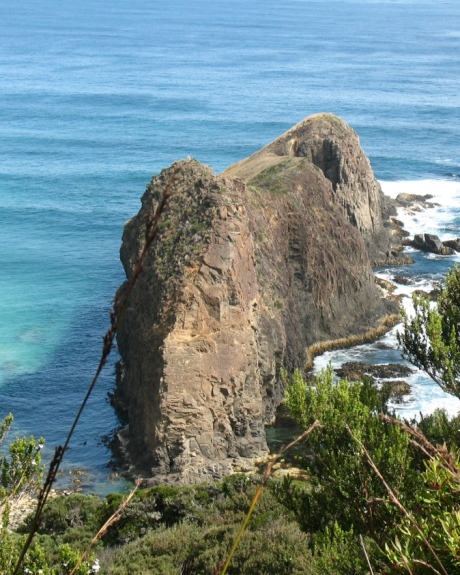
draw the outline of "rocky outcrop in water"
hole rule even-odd
[[[118,345],[122,360],[116,396],[125,411],[129,423],[121,433],[135,473],[154,478],[154,482],[177,481],[188,483],[218,478],[266,451],[264,426],[272,421],[284,391],[279,373],[282,366],[290,369],[304,365],[307,347],[316,342],[364,333],[376,326],[381,317],[398,309],[395,303],[383,299],[376,285],[369,260],[398,259],[398,243],[385,223],[394,210],[381,191],[355,133],[340,118],[324,114],[309,118],[251,157],[216,176],[211,169],[193,160],[180,161],[153,178],[143,197],[140,213],[126,224],[120,256],[129,280],[144,240],[146,218],[153,213],[167,185],[172,193],[157,236],[119,326]],[[122,298],[126,284],[119,289]]]
[[[434,207],[439,205],[428,201],[434,197],[430,194],[423,195],[404,193],[399,193],[395,200],[396,205],[406,209],[410,212],[414,212],[421,211],[425,209]]]
[[[416,234],[410,245],[417,249],[439,255],[451,255],[454,253],[454,249],[446,244],[440,240],[438,236],[430,234]]]
[[[343,364],[333,371],[340,377],[348,379],[350,381],[362,381],[366,376],[375,384],[379,386],[384,396],[386,396],[394,403],[404,403],[412,391],[410,384],[406,381],[401,379],[395,379],[401,377],[408,377],[416,371],[402,364],[369,364],[362,362],[351,361]]]
[[[444,246],[453,250],[453,251],[460,252],[460,238],[457,238],[453,240],[446,240],[442,242]]]

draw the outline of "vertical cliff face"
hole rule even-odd
[[[362,333],[375,326],[379,318],[391,311],[392,304],[382,299],[374,284],[367,248],[373,238],[384,238],[384,214],[378,185],[352,131],[339,118],[324,116],[308,119],[254,156],[218,176],[195,160],[180,161],[154,178],[144,194],[140,213],[125,226],[121,256],[128,280],[142,246],[146,217],[153,212],[166,185],[172,193],[157,236],[119,328],[118,344],[123,363],[117,393],[130,421],[123,434],[134,471],[158,482],[170,481],[193,482],[224,476],[235,466],[266,451],[264,425],[272,421],[284,389],[279,376],[280,367],[294,368],[303,366],[306,347],[317,341]],[[316,131],[337,143],[330,155],[312,134]],[[353,173],[354,161],[359,163],[360,174]]]
[[[154,245],[120,328],[118,342],[124,365],[118,393],[127,406],[129,420],[128,449],[137,468],[164,481],[166,476],[187,482],[199,481],[211,477],[220,477],[230,472],[232,459],[255,457],[266,449],[262,394],[257,349],[257,316],[258,289],[254,258],[254,247],[241,184],[224,185],[208,168],[191,160],[178,163],[153,180],[143,198],[143,206],[138,216],[127,224],[123,240],[122,259],[128,278],[132,272],[136,258],[142,246],[142,230],[146,217],[154,210],[166,183],[174,177],[173,194],[157,241]]]

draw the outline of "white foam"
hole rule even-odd
[[[401,295],[404,297],[411,297],[414,291],[421,290],[429,292],[434,288],[433,282],[425,279],[416,279],[409,285],[399,284],[393,277],[397,274],[392,274],[388,272],[377,272],[375,275],[378,277],[389,281],[395,285],[395,289],[393,292],[394,295]]]
[[[380,182],[383,192],[394,199],[401,193],[424,195],[429,194],[434,197],[427,201],[440,205],[417,212],[402,208],[398,209],[398,217],[403,223],[406,230],[412,235],[419,233],[427,233],[438,235],[442,240],[454,238],[458,235],[454,232],[450,233],[444,229],[452,222],[452,209],[458,209],[460,202],[460,182],[447,180],[421,180],[417,181],[400,181],[392,182],[384,181]]]
[[[404,398],[404,403],[389,403],[390,407],[394,408],[396,412],[406,419],[418,418],[420,413],[427,415],[439,408],[445,409],[450,416],[456,415],[460,410],[460,400],[453,396],[446,393],[422,371],[409,364],[406,364],[415,371],[412,375],[402,378],[411,385],[411,394]],[[400,353],[397,349],[396,332],[401,329],[401,324],[394,328],[376,343],[356,347],[351,349],[328,352],[319,357],[315,358],[315,373],[331,364],[334,369],[348,361],[361,361],[372,364],[376,363],[375,359],[378,355],[378,363],[399,363],[401,359]]]
[[[456,415],[460,410],[460,400],[452,395],[446,393],[435,383],[421,370],[417,370],[414,374],[405,379],[411,385],[412,393],[403,404],[389,404],[403,417],[409,419],[414,418],[418,418],[421,413],[425,415],[431,413],[436,409],[445,409],[450,416]]]
[[[451,416],[460,412],[460,400],[446,393],[422,371],[403,361],[397,342],[397,333],[402,330],[402,324],[398,324],[376,342],[359,346],[349,349],[327,352],[315,359],[314,371],[317,372],[331,364],[334,369],[346,362],[357,361],[373,364],[394,363],[405,363],[415,371],[411,376],[404,378],[411,386],[411,395],[401,404],[392,404],[396,411],[408,419],[418,417],[419,413],[428,414],[439,408],[444,408]],[[457,231],[453,220],[460,207],[460,181],[432,180],[380,182],[384,193],[394,198],[401,193],[423,195],[430,194],[434,197],[428,201],[439,204],[438,206],[411,213],[409,209],[398,209],[398,219],[402,220],[405,229],[413,235],[417,233],[431,233],[439,236],[443,240],[460,236],[460,230]],[[433,279],[414,276],[412,271],[406,272],[411,280],[410,285],[399,284],[394,281],[394,276],[405,275],[395,267],[380,271],[375,275],[396,284],[394,294],[403,296],[402,305],[409,316],[413,314],[412,294],[416,290],[432,291],[435,281],[440,276],[438,272],[430,274]],[[433,254],[426,254],[427,259],[438,260],[447,259],[451,262],[460,262],[460,253],[449,256],[440,256]],[[408,247],[405,252],[413,252],[418,251]]]

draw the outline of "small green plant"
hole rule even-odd
[[[41,450],[44,444],[44,438],[36,440],[32,435],[28,438],[22,438],[16,437],[9,445],[7,455],[0,456],[0,512],[2,516],[2,521],[5,527],[8,523],[8,513],[12,504],[26,494],[30,494],[37,490],[40,481],[43,475],[43,467],[41,463]],[[4,420],[0,427],[0,445],[4,442],[13,422],[13,417],[10,413]]]
[[[348,531],[342,530],[336,522],[331,527],[327,527],[323,532],[318,532],[314,537],[314,572],[319,574],[336,575],[361,575],[366,572],[368,567],[363,549],[357,543],[353,527]],[[368,543],[372,546],[372,540]]]
[[[12,574],[24,543],[24,537],[18,537],[15,533],[11,533],[6,529],[0,530],[0,575],[10,575]],[[56,575],[49,566],[46,554],[43,548],[39,544],[35,543],[30,548],[24,558],[23,567],[21,575]]]
[[[393,422],[402,427],[411,437],[413,444],[425,454],[429,456],[425,463],[425,470],[421,476],[422,482],[410,506],[404,506],[401,501],[392,491],[390,485],[386,487],[392,501],[402,512],[401,522],[393,529],[391,541],[385,545],[385,553],[398,573],[427,575],[433,573],[448,575],[460,572],[460,503],[458,497],[460,481],[460,464],[456,453],[450,452],[444,447],[435,447],[426,439],[420,430],[411,428],[403,422]]]
[[[20,554],[25,539],[10,531],[10,514],[20,499],[27,495],[34,495],[43,474],[43,467],[41,463],[41,451],[44,441],[41,437],[38,441],[32,436],[28,438],[15,437],[11,442],[6,451],[6,455],[0,456],[0,512],[1,516],[0,535],[0,575],[11,575]],[[34,544],[24,558],[24,574],[39,573],[45,575],[52,575],[42,547]],[[13,422],[13,417],[10,413],[5,418],[0,426],[0,445],[5,442]]]
[[[74,571],[74,567],[78,562],[80,558],[80,552],[73,550],[71,546],[66,543],[59,548],[59,572],[63,575],[68,575],[71,573],[74,575],[89,575],[93,573],[97,573],[99,570],[99,560],[93,555],[89,557]]]

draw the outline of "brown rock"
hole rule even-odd
[[[433,198],[432,194],[419,195],[417,194],[399,193],[395,200],[397,205],[403,207],[413,207],[415,206],[425,208],[434,207],[434,204],[427,201]]]
[[[406,377],[412,374],[414,370],[402,364],[370,364],[362,362],[345,362],[341,367],[334,370],[339,377],[344,377],[351,381],[358,381],[367,376],[371,376],[381,380],[389,378],[402,377]]]
[[[121,434],[132,464],[132,472],[153,478],[153,482],[176,481],[187,483],[220,477],[232,471],[233,462],[243,468],[267,450],[264,426],[272,421],[284,392],[279,373],[281,367],[303,367],[306,348],[315,342],[364,333],[377,324],[379,318],[396,310],[396,304],[383,300],[374,280],[367,250],[372,238],[386,245],[389,237],[381,224],[384,218],[380,190],[354,133],[344,122],[328,114],[304,121],[259,153],[217,176],[210,169],[193,160],[180,161],[154,178],[143,196],[141,211],[125,227],[121,256],[128,279],[132,276],[136,260],[144,242],[146,218],[153,213],[166,186],[172,189],[168,207],[119,327],[118,344],[123,361],[115,401],[125,409],[129,424]],[[118,291],[122,299],[126,283]]]
[[[383,382],[382,386],[382,390],[386,393],[393,402],[397,404],[404,403],[407,397],[412,391],[410,384],[404,380],[391,380]]]

